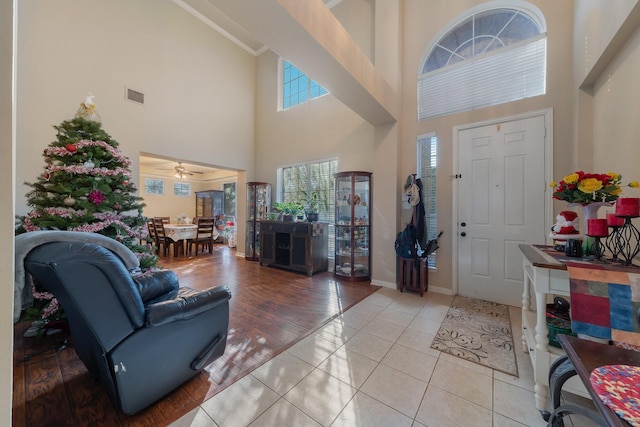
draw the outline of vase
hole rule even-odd
[[[568,204],[569,207],[579,207],[582,215],[582,227],[580,231],[583,236],[583,255],[596,255],[594,252],[594,247],[595,239],[586,235],[588,220],[591,219],[598,218],[598,210],[602,207],[611,207],[613,203],[605,202],[594,202],[589,204],[571,203]]]

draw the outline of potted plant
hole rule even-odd
[[[282,220],[282,218],[283,210],[281,206],[283,204],[279,202],[274,202],[272,206],[271,211],[269,214],[269,219],[272,220]]]
[[[312,191],[308,196],[306,192],[303,192],[303,199],[305,204],[305,208],[304,208],[307,219],[309,222],[313,222],[318,221],[319,215],[319,207],[321,203],[324,207],[326,211],[327,207],[327,203],[325,199],[321,199],[318,192]]]
[[[303,211],[304,208],[302,204],[298,202],[278,202],[273,204],[273,209],[282,212],[282,221],[292,221],[296,218],[299,213]]]

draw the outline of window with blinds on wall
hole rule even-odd
[[[304,204],[306,199],[315,193],[319,201],[319,221],[329,223],[329,243],[328,252],[330,259],[334,252],[334,224],[335,217],[334,190],[335,184],[334,175],[337,171],[337,159],[330,159],[292,165],[278,168],[277,173],[278,182],[277,189],[277,202],[293,202],[298,201]]]
[[[435,134],[419,135],[417,144],[418,160],[417,170],[423,185],[423,201],[425,208],[425,222],[427,226],[427,240],[435,239],[437,234],[436,183],[437,147],[437,138]],[[429,268],[436,268],[436,252],[428,256],[427,263]]]
[[[496,8],[498,9],[481,10],[458,22],[433,45],[423,61],[418,79],[418,121],[463,111],[467,111],[541,95],[546,93],[546,62],[547,40],[543,19],[536,16],[530,11],[518,10],[514,8]]]
[[[285,60],[280,60],[280,70],[281,76],[280,80],[281,86],[281,90],[279,93],[279,107],[283,110],[319,97],[328,93],[327,90],[311,79],[292,64]]]

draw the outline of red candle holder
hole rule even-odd
[[[606,214],[606,220],[609,227],[620,227],[624,225],[624,218],[615,215],[615,213],[610,212]]]
[[[640,216],[640,198],[618,198],[615,204],[615,216],[622,217],[636,217]]]
[[[609,235],[607,221],[606,219],[594,218],[589,218],[587,221],[587,231],[586,235],[592,237],[606,237]]]

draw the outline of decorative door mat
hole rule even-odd
[[[486,301],[456,296],[453,301],[441,326],[431,345],[432,348],[452,355],[518,377],[518,372],[516,358],[514,350],[508,306]]]

